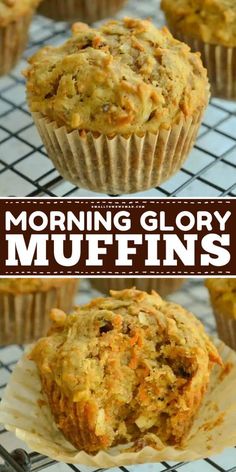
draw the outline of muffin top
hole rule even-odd
[[[39,3],[40,0],[0,0],[0,26],[4,26],[10,22],[15,20],[19,17],[26,14],[26,13],[32,9],[36,8],[36,7]]]
[[[143,134],[148,131],[154,133],[161,127],[168,128],[184,117],[191,115],[207,104],[209,92],[206,73],[198,53],[191,53],[188,46],[174,39],[167,29],[158,30],[150,21],[127,18],[120,21],[110,21],[104,24],[98,29],[94,29],[84,24],[78,23],[73,26],[73,37],[60,47],[45,47],[30,59],[30,66],[26,72],[29,104],[33,112],[39,112],[55,122],[59,126],[65,125],[69,132],[75,129],[102,133],[111,136],[117,134],[128,135],[132,133]]]
[[[225,315],[227,317],[231,317],[236,319],[236,279],[222,278],[218,278],[214,279],[206,279],[206,285],[210,293],[214,309],[221,314]]]
[[[169,25],[177,29],[184,34],[191,35],[189,37],[198,38],[207,43],[216,44],[232,47],[236,46],[236,4],[235,0],[174,0],[162,0],[162,7],[167,17]]]
[[[50,289],[50,288],[59,287],[64,284],[69,283],[70,279],[64,278],[0,278],[0,293],[10,293],[14,294],[23,293],[31,293],[39,291],[46,291]]]
[[[109,298],[99,298],[84,306],[76,308],[75,312],[68,316],[60,310],[53,310],[51,316],[54,323],[47,337],[43,338],[34,346],[30,359],[36,362],[42,379],[46,379],[47,386],[55,383],[62,393],[71,401],[75,402],[79,411],[91,411],[92,417],[89,421],[95,421],[97,436],[108,435],[111,443],[133,440],[142,437],[141,447],[152,438],[152,433],[158,432],[162,438],[177,443],[182,433],[181,428],[178,423],[186,417],[194,415],[196,406],[208,383],[212,363],[221,361],[217,351],[205,332],[203,325],[190,313],[180,306],[169,302],[165,302],[154,290],[151,294],[133,289],[127,289],[122,291],[111,291]],[[164,422],[172,415],[172,424]],[[174,428],[176,432],[176,438],[173,433]]]

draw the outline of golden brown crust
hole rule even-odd
[[[236,45],[236,4],[235,0],[174,0],[162,0],[161,4],[167,18],[169,26],[180,32],[193,38],[197,38],[207,43],[214,44],[219,44],[224,46],[235,47]]]
[[[67,278],[20,278],[0,278],[0,293],[9,293],[13,294],[24,293],[31,293],[45,291],[65,285],[70,282],[71,279]]]
[[[89,304],[79,308],[69,316],[53,312],[53,325],[47,337],[40,340],[34,347],[30,357],[38,366],[43,388],[59,429],[74,446],[91,453],[122,443],[133,443],[133,449],[140,449],[146,444],[151,444],[155,447],[155,439],[159,438],[166,444],[179,445],[187,433],[195,416],[207,387],[213,362],[222,363],[218,353],[206,334],[202,325],[194,316],[178,305],[163,301],[155,291],[151,295],[131,289],[118,292],[111,291],[111,297],[95,299]]]
[[[9,23],[13,21],[17,21],[17,19],[25,15],[26,14],[28,15],[31,11],[35,10],[38,5],[40,1],[41,0],[0,0],[0,27],[5,26]]]
[[[181,118],[191,116],[207,105],[209,92],[206,71],[202,65],[200,57],[197,53],[191,53],[188,46],[174,39],[166,28],[158,30],[150,21],[127,18],[121,21],[110,21],[97,29],[89,28],[86,24],[78,23],[73,26],[73,37],[63,45],[57,48],[51,47],[44,48],[33,56],[30,61],[30,66],[26,72],[29,105],[33,112],[39,112],[60,126],[65,125],[68,131],[77,130],[86,130],[113,136],[117,134],[128,135],[132,133],[143,134],[148,131],[156,134],[160,127],[169,129],[173,124],[178,123]]]
[[[206,285],[209,291],[212,305],[216,313],[223,315],[227,318],[231,318],[236,319],[236,279],[222,278],[218,278],[214,279],[206,279]]]

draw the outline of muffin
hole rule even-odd
[[[111,296],[107,298],[99,298],[84,306],[78,308],[69,316],[59,310],[53,310],[51,314],[53,324],[47,336],[38,341],[29,356],[37,365],[43,389],[57,425],[67,439],[78,449],[92,454],[120,444],[128,444],[135,451],[147,446],[160,447],[160,440],[166,444],[180,446],[186,436],[200,406],[208,385],[212,366],[216,363],[221,363],[220,356],[208,337],[201,323],[190,313],[178,305],[166,302],[154,291],[150,295],[145,292],[127,289],[122,291],[111,291]]]
[[[236,0],[177,0],[174,2],[171,0],[162,0],[162,9],[164,10],[168,24],[174,36],[187,43],[194,51],[200,51],[204,64],[207,68],[213,96],[229,99],[236,99]]]
[[[128,193],[146,190],[158,185],[176,173],[183,163],[193,145],[201,120],[202,114],[208,102],[209,91],[207,77],[198,54],[191,53],[189,47],[173,38],[166,28],[159,30],[148,20],[126,18],[120,21],[109,21],[96,30],[80,23],[73,25],[73,37],[62,46],[43,48],[30,59],[30,66],[25,73],[27,80],[28,101],[37,127],[50,157],[61,175],[74,184],[94,191],[112,194]]]
[[[8,73],[16,64],[20,58],[26,46],[28,38],[28,31],[32,16],[40,0],[0,0],[0,76]]]
[[[40,4],[38,12],[43,15],[58,21],[67,21],[71,22],[77,20],[79,20],[90,24],[104,18],[112,17],[114,15],[123,7],[126,2],[126,0],[54,0],[42,0],[44,1]]]
[[[206,279],[206,285],[209,291],[211,301],[214,312],[218,332],[220,339],[230,346],[231,348],[236,349],[236,279],[228,278],[217,278],[213,279]]]
[[[52,308],[55,307],[68,311],[73,307],[73,302],[76,291],[77,279],[53,278],[8,278],[6,279],[0,278],[0,345],[28,343],[46,334],[49,324],[49,313]]]
[[[155,289],[162,297],[164,297],[174,292],[180,288],[185,281],[185,279],[181,278],[135,278],[91,278],[90,282],[93,287],[99,291],[105,294],[109,293],[110,290],[123,290],[121,289],[136,287],[136,289],[150,292]]]

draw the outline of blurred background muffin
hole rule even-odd
[[[189,44],[192,50],[201,52],[201,56],[204,64],[207,67],[209,79],[211,84],[211,91],[213,96],[229,99],[236,99],[236,0],[162,0],[161,4],[167,19],[168,26],[175,37]]]
[[[50,157],[60,174],[77,186],[110,194],[132,193],[156,187],[169,178],[179,170],[193,146],[209,96],[209,87],[206,72],[202,65],[199,55],[191,53],[188,46],[174,39],[167,29],[158,30],[150,21],[130,18],[119,21],[109,21],[96,30],[80,23],[74,25],[73,36],[63,46],[43,48],[30,59],[30,66],[26,72],[28,101],[37,127]]]
[[[216,278],[212,279],[206,279],[206,285],[209,291],[211,301],[214,312],[218,332],[220,339],[230,346],[231,348],[236,349],[236,279],[232,278]]]
[[[180,288],[185,281],[185,279],[181,278],[144,278],[91,278],[90,282],[93,287],[104,294],[108,294],[110,290],[123,290],[121,289],[136,287],[136,289],[146,291],[150,293],[153,289],[157,292],[162,296],[165,296],[174,292]]]
[[[0,345],[11,344],[22,344],[31,342],[46,334],[49,324],[49,313],[52,308],[59,308],[69,312],[73,305],[75,295],[77,286],[77,279],[63,278],[8,278],[6,279],[0,278]]]
[[[89,24],[105,18],[111,17],[117,13],[125,4],[127,0],[43,0],[39,7],[38,12],[43,15],[58,21],[67,21],[71,22],[76,20],[88,23]]]
[[[20,58],[26,46],[28,38],[28,30],[34,12],[40,0],[0,0],[0,76],[8,73],[16,64]]]

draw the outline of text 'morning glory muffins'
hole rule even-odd
[[[62,21],[70,21],[70,22],[78,20],[90,24],[104,18],[109,18],[116,14],[125,4],[127,0],[43,0],[40,4],[39,9],[39,13],[55,20]]]
[[[133,450],[139,450],[146,446],[157,447],[159,439],[166,444],[179,446],[188,433],[208,386],[211,370],[214,363],[222,364],[217,350],[208,337],[201,323],[181,306],[163,301],[155,291],[150,294],[132,289],[127,289],[119,292],[111,291],[111,297],[95,299],[87,305],[77,308],[69,317],[61,311],[53,310],[51,315],[54,322],[48,336],[37,342],[29,356],[37,365],[43,389],[58,427],[64,435],[76,448],[93,454],[116,445],[131,443]]]
[[[220,339],[232,348],[236,350],[236,279],[232,278],[217,278],[213,279],[206,279],[206,285],[209,291],[211,301],[215,317],[218,332]]]
[[[34,12],[39,3],[40,0],[0,0],[0,76],[6,74],[16,65],[26,46],[28,38],[28,30]]]
[[[22,344],[31,342],[46,334],[49,326],[49,313],[51,309],[56,307],[68,311],[72,309],[78,281],[76,279],[56,278],[0,278],[0,345],[13,344]]]
[[[120,21],[109,21],[96,30],[80,23],[73,25],[73,37],[60,47],[45,47],[31,58],[29,67],[26,72],[28,100],[34,119],[50,157],[61,175],[76,185],[96,191],[117,194],[135,192],[157,186],[178,171],[193,145],[209,95],[209,87],[206,73],[198,54],[191,53],[189,47],[173,38],[167,29],[158,30],[150,21],[127,18]]]
[[[186,280],[183,278],[145,278],[122,278],[118,278],[91,278],[90,281],[92,287],[105,294],[109,293],[110,290],[123,290],[121,289],[136,287],[136,289],[145,291],[149,292],[153,290],[157,291],[160,296],[164,297],[174,292],[180,288]]]
[[[236,4],[235,0],[175,0],[162,0],[161,4],[166,16],[168,25],[171,31],[175,37],[189,44],[192,50],[200,51],[203,62],[207,69],[210,82],[212,95],[223,98],[230,99],[236,99]]]

